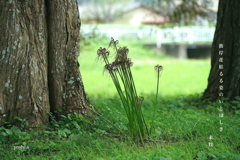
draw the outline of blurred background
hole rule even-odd
[[[151,94],[155,92],[156,84],[156,79],[153,67],[158,64],[162,65],[164,68],[160,82],[160,91],[162,96],[176,96],[194,94],[201,94],[207,86],[207,80],[210,68],[211,46],[213,39],[215,28],[218,5],[218,0],[125,0],[78,0],[81,23],[81,51],[79,59],[81,66],[81,71],[87,94],[96,95],[104,92],[107,97],[116,94],[110,78],[105,73],[103,77],[103,63],[96,61],[96,52],[99,47],[108,47],[111,37],[119,41],[119,46],[127,46],[130,51],[129,56],[132,60],[134,64],[132,69],[135,79],[137,90],[142,94]]]

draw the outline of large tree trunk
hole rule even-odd
[[[70,0],[48,0],[47,6],[48,10],[48,17],[47,15],[48,23],[48,50],[49,66],[48,70],[49,80],[49,86],[50,98],[51,110],[55,110],[59,107],[65,114],[70,113],[75,113],[84,115],[88,112],[85,107],[90,105],[85,93],[79,70],[79,64],[77,59],[79,54],[79,41],[80,21],[77,2],[73,0],[69,1]]]
[[[43,125],[48,121],[47,112],[54,111],[58,109],[63,110],[63,114],[76,113],[80,115],[84,115],[88,114],[88,109],[91,105],[86,96],[79,71],[79,65],[77,59],[79,51],[79,39],[80,21],[77,4],[76,0],[27,0],[23,1],[15,0],[10,1],[0,1],[0,54],[0,126],[7,122],[16,123],[13,117],[19,117],[27,120],[32,127]]]
[[[210,74],[208,80],[208,84],[207,88],[204,93],[203,98],[210,98],[214,100],[224,97],[230,100],[234,98],[235,96],[239,96],[240,90],[240,15],[240,1],[230,0],[220,0],[219,5],[217,17],[217,22],[216,29],[212,46],[211,69]],[[219,44],[223,44],[223,48],[219,48]],[[219,55],[219,51],[223,51],[223,55]],[[219,65],[223,65],[223,69],[219,69]],[[221,84],[223,86],[223,90],[219,89]],[[223,58],[223,62],[220,62],[220,58]],[[222,91],[223,96],[218,95]],[[221,71],[224,75],[219,75]],[[220,82],[222,77],[223,83]]]

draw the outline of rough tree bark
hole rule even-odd
[[[220,0],[219,5],[217,17],[217,22],[212,48],[211,65],[211,69],[208,80],[208,85],[203,95],[203,99],[209,99],[216,100],[220,98],[219,93],[223,92],[223,97],[227,98],[227,99],[231,100],[235,97],[240,95],[240,15],[240,1],[228,0]],[[223,44],[223,48],[219,48],[219,44]],[[223,55],[219,55],[219,51],[223,51]],[[219,69],[219,65],[223,65],[223,69]],[[220,85],[223,85],[223,90],[220,90]],[[220,61],[221,56],[223,58],[223,62]],[[223,83],[219,82],[222,77]],[[221,77],[220,73],[222,71],[223,75]]]
[[[77,59],[79,52],[79,43],[80,19],[76,0],[8,0],[0,0],[0,62],[0,126],[7,122],[16,123],[14,117],[19,117],[27,120],[31,127],[35,127],[43,125],[48,121],[47,112],[51,111],[55,111],[59,108],[63,114],[74,113],[81,115],[87,115],[89,112],[89,107],[92,107],[85,93],[79,69],[79,65]]]

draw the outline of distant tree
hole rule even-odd
[[[203,95],[203,99],[209,99],[216,100],[222,97],[232,100],[237,96],[240,96],[240,26],[240,9],[239,11],[240,5],[240,1],[230,0],[219,0],[219,4],[217,16],[217,21],[216,28],[212,45],[211,66],[211,70],[208,79],[208,85]]]
[[[0,76],[0,126],[7,122],[16,123],[15,117],[19,117],[27,120],[31,127],[37,127],[43,125],[48,122],[48,118],[47,113],[51,111],[54,112],[60,110],[62,114],[75,113],[84,116],[90,112],[91,105],[86,96],[79,69],[79,64],[77,59],[79,54],[79,43],[80,19],[76,0],[26,0],[22,1],[18,0],[4,1],[0,1],[0,11]]]
[[[154,9],[156,11],[158,11],[166,15],[171,23],[178,24],[189,24],[195,21],[197,17],[198,18],[208,18],[210,22],[210,20],[212,20],[208,13],[213,11],[209,9],[211,5],[212,1],[213,0],[177,0],[179,1],[173,0],[131,0],[133,1],[125,0],[120,1],[118,0],[89,0],[85,5],[84,3],[86,9],[84,12],[84,19],[91,20],[95,20],[98,22],[103,23],[107,23],[112,22],[115,18],[116,16],[120,15],[130,7],[134,2],[142,4]],[[81,5],[84,1],[82,0]]]
[[[203,1],[195,0],[177,0],[179,1],[173,0],[156,0],[155,2],[149,3],[147,4],[154,9],[163,12],[161,13],[165,13],[169,21],[174,24],[180,24],[178,25],[186,24],[190,24],[195,22],[197,18],[202,18],[211,21],[213,20],[213,18],[209,16],[209,12],[213,12],[212,11],[210,8],[212,3],[212,0],[201,0]]]
[[[121,0],[123,1],[115,0],[89,0],[88,3],[81,7],[85,8],[85,10],[83,10],[84,15],[83,19],[88,21],[95,20],[100,23],[109,23],[111,22],[119,15],[124,11],[129,1],[127,0]]]

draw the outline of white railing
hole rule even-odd
[[[95,33],[102,35],[106,36],[105,37],[110,39],[112,37],[115,39],[121,40],[124,39],[132,40],[139,39],[143,39],[152,41],[156,41],[157,26],[147,26],[143,28],[135,27],[136,26],[118,25],[99,25],[95,26],[87,25],[83,25],[81,28],[82,33],[83,33],[87,34],[93,32],[91,31],[95,31]]]
[[[185,43],[189,44],[198,43],[203,43],[212,42],[213,40],[215,28],[203,27],[182,27],[180,28],[173,28],[159,29],[157,32],[157,47],[161,48],[161,44],[166,44],[166,43],[170,44],[175,43]]]
[[[115,39],[121,40],[122,39],[126,39],[130,40],[139,39],[147,41],[156,42],[158,48],[159,47],[160,48],[162,44],[173,44],[184,43],[188,44],[199,43],[205,43],[212,42],[213,40],[214,33],[215,29],[214,27],[210,28],[211,27],[180,27],[170,28],[160,29],[156,27],[152,26],[149,26],[142,28],[130,26],[120,25],[99,25],[95,26],[87,25],[83,25],[81,29],[81,32],[87,34],[87,33],[91,33],[94,29],[95,27],[95,33],[97,34],[104,35],[105,37],[110,39],[112,37]]]

